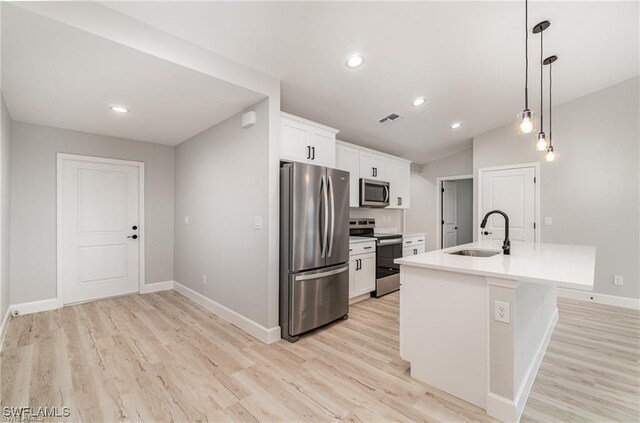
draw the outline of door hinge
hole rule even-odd
[[[441,223],[443,226],[445,223],[443,219]]]
[[[445,191],[444,187],[443,189],[442,187],[441,192],[444,193]]]
[[[533,228],[536,229],[536,222],[533,223]]]
[[[537,179],[535,176],[533,179],[534,183],[538,182],[537,181]]]

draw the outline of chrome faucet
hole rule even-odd
[[[481,223],[480,228],[484,229],[487,223],[489,216],[493,214],[499,214],[503,216],[505,221],[505,238],[503,242],[502,249],[504,255],[510,255],[510,251],[509,228],[509,219],[506,213],[500,210],[492,210],[485,215]]]

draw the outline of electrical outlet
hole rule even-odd
[[[552,226],[553,222],[552,224],[552,217],[545,217],[544,220],[544,224],[547,226]]]
[[[207,285],[207,278],[206,274],[203,274],[202,277],[202,283],[203,285]]]
[[[499,322],[510,323],[510,304],[507,302],[495,301],[494,320]]]
[[[623,284],[623,276],[619,275],[614,275],[613,284],[615,285],[622,286]]]
[[[185,225],[189,225],[190,223],[190,221],[189,216],[184,216],[184,223]]]

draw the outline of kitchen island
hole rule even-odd
[[[572,245],[512,242],[510,255],[503,255],[500,241],[489,240],[454,247],[395,260],[400,266],[400,356],[411,363],[410,376],[485,409],[488,414],[503,421],[518,421],[558,318],[556,303],[556,287],[592,290],[595,264],[595,247]],[[464,250],[463,254],[479,254],[487,257],[451,254]]]

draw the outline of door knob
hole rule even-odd
[[[486,231],[484,231],[483,234],[486,235],[492,234],[492,232]]]
[[[136,238],[137,240],[138,236],[134,234],[134,235],[129,236],[126,238],[131,238],[135,240]]]
[[[457,226],[453,228],[456,230],[459,228]]]
[[[137,230],[139,228],[135,225],[133,226],[132,227],[133,230]]]

